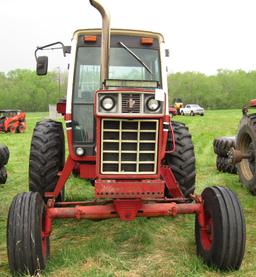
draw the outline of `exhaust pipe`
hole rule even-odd
[[[97,9],[100,13],[102,17],[102,25],[101,46],[101,68],[100,73],[101,89],[105,88],[104,82],[107,78],[108,80],[109,70],[109,57],[110,37],[110,16],[108,12],[103,6],[100,2],[100,0],[90,0],[90,4]]]

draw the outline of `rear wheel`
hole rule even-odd
[[[62,170],[64,166],[65,160],[65,149],[64,134],[63,130],[62,123],[51,120],[45,120],[36,124],[33,135],[31,144],[29,164],[29,187],[30,191],[39,192],[43,198],[45,192],[49,192],[54,191],[56,185],[59,177],[58,172]],[[64,187],[62,191],[58,197],[57,201],[64,201]]]
[[[194,147],[192,141],[191,135],[189,133],[188,128],[184,124],[176,122],[172,122],[172,124],[174,135],[176,148],[175,152],[166,155],[164,163],[170,167],[185,197],[189,196],[189,194],[194,192],[195,188],[195,175],[196,177],[195,168],[195,160]],[[173,145],[173,141],[171,133],[169,131],[167,150],[171,150]],[[166,188],[166,196],[170,197],[169,190],[168,192]]]
[[[25,132],[25,128],[24,124],[20,124],[17,129],[18,133],[24,133]]]
[[[240,122],[240,126],[237,134],[236,145],[236,150],[240,150],[242,155],[248,155],[249,157],[243,160],[239,163],[237,165],[238,172],[240,180],[249,190],[252,194],[256,195],[256,158],[255,154],[256,150],[256,114],[251,114],[253,115],[243,117]]]
[[[231,148],[235,148],[235,137],[219,137],[214,139],[213,144],[214,152],[218,155],[223,157],[227,157],[229,152]]]
[[[0,167],[6,165],[8,162],[10,153],[8,147],[6,145],[0,144]]]
[[[239,202],[235,194],[226,188],[222,187],[208,187],[203,191],[202,196],[204,203],[204,226],[200,227],[198,216],[196,216],[195,227],[195,234],[197,249],[197,253],[204,261],[207,265],[216,267],[223,270],[237,270],[240,266],[244,255],[245,243],[245,225],[243,213]]]
[[[11,126],[10,125],[9,130],[12,134],[16,133],[16,127],[15,126]]]
[[[233,174],[237,174],[237,170],[236,166],[231,163],[230,162],[228,157],[224,157],[217,155],[216,160],[216,166],[218,170],[218,171],[225,172]]]
[[[18,194],[13,200],[9,210],[7,226],[7,246],[9,265],[10,269],[13,274],[19,273],[22,274],[26,274],[29,272],[30,275],[37,276],[45,268],[50,249],[49,238],[43,236],[45,212],[45,207],[44,202],[39,193],[31,192]]]
[[[5,184],[7,179],[7,172],[5,167],[4,166],[0,168],[0,184]]]

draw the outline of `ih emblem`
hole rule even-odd
[[[127,104],[128,104],[128,108],[131,109],[133,109],[136,102],[135,101],[132,97],[131,95],[130,97]]]

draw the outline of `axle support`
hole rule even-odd
[[[90,220],[100,219],[115,218],[119,217],[121,220],[128,221],[134,220],[137,217],[149,217],[170,216],[175,217],[179,214],[193,214],[195,213],[199,215],[203,210],[203,203],[183,203],[179,204],[174,202],[164,203],[144,202],[139,199],[118,199],[109,204],[103,205],[86,205],[88,206],[77,205],[73,207],[48,207],[46,211],[45,221],[44,236],[49,236],[52,230],[52,223],[54,219],[61,218],[92,219]],[[202,221],[200,225],[204,224]]]

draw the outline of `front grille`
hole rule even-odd
[[[140,105],[141,101],[140,99],[142,95],[143,94],[131,94],[123,93],[122,96],[122,113],[140,113]]]
[[[155,174],[157,169],[158,134],[159,124],[158,120],[137,120],[115,119],[102,119],[101,124],[101,174]]]

